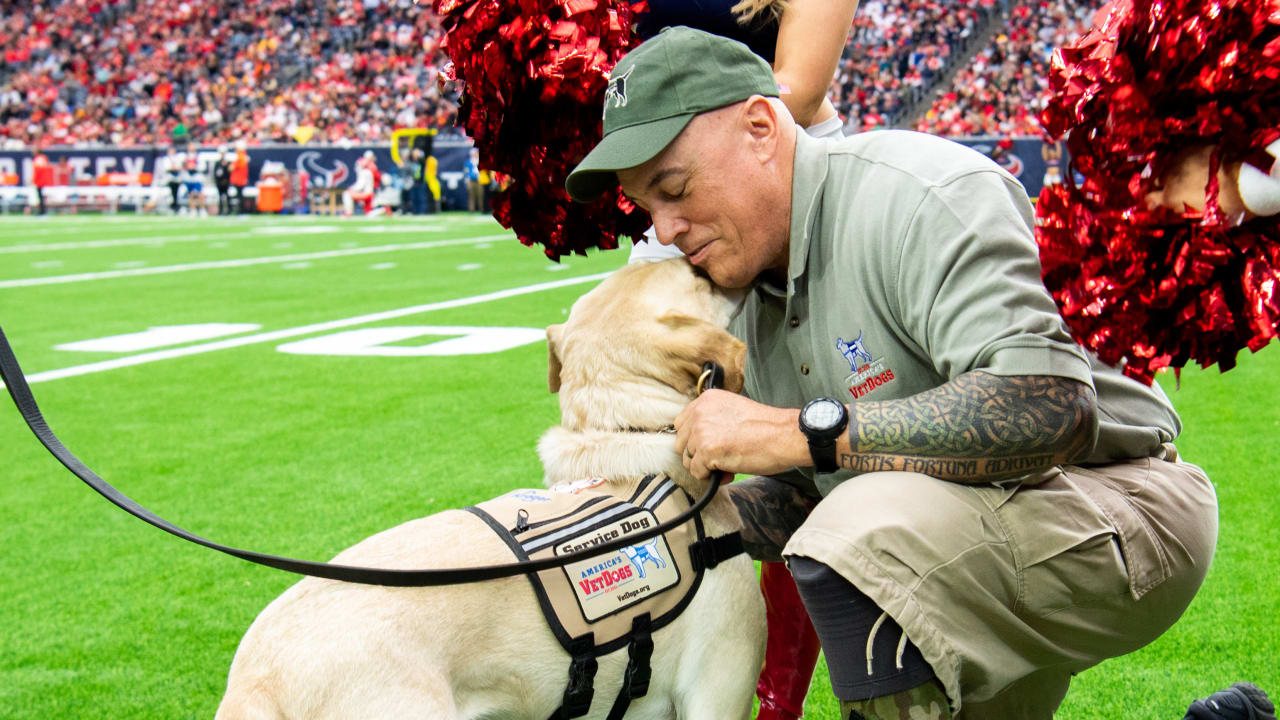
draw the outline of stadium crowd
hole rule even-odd
[[[1065,0],[1035,0],[1014,7],[1004,28],[983,48],[976,53],[971,64],[955,73],[948,89],[939,96],[914,125],[917,131],[946,136],[999,135],[1039,135],[1041,131],[1038,117],[1045,104],[1049,63],[1053,50],[1074,40],[1088,29],[1100,2],[1069,2]]]
[[[264,0],[250,4],[205,0],[0,0],[0,49],[0,146],[185,144],[385,141],[394,128],[427,127],[452,133],[457,107],[435,82],[446,61],[438,18],[411,0]],[[967,57],[968,43],[1008,11],[1007,26],[962,69],[914,127],[940,135],[1036,134],[1046,67],[1052,48],[1073,39],[1086,25],[1097,5],[1054,0],[1034,0],[1009,7],[1008,0],[871,0],[862,3],[830,92],[850,131],[901,125],[958,58]]]
[[[409,0],[265,0],[248,4],[199,0],[57,0],[42,4],[19,0],[1,0],[0,19],[0,145],[109,144],[119,146],[173,142],[222,143],[385,141],[395,127],[432,127],[450,132],[457,107],[437,90],[436,73],[446,60],[440,49],[441,32],[437,18]]]
[[[396,127],[428,127],[451,133],[458,106],[439,90],[436,75],[446,62],[438,18],[411,0],[263,0],[258,3],[225,3],[209,0],[54,0],[41,5],[22,0],[1,0],[0,144],[7,147],[63,145],[145,145],[170,143],[383,142]],[[1006,27],[953,80],[914,127],[939,135],[1035,135],[1045,72],[1052,48],[1069,41],[1086,27],[1096,5],[1057,0],[1035,0],[1009,7],[1006,0],[869,0],[861,5],[830,92],[851,131],[894,126],[911,120],[903,114],[916,107],[988,22],[1001,22],[998,13],[1010,12]]]
[[[849,39],[830,92],[837,109],[846,120],[847,130],[868,130],[891,126],[901,120],[900,114],[905,111],[939,80],[952,60],[987,22],[997,21],[998,4],[991,0],[872,0],[860,4]]]

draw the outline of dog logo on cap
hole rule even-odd
[[[625,107],[628,103],[628,99],[626,89],[626,80],[636,67],[633,65],[620,74],[611,76],[605,94],[605,98],[604,107],[607,112],[610,99],[612,99],[614,108]]]

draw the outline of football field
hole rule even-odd
[[[572,302],[627,259],[623,250],[550,262],[539,249],[526,248],[487,216],[448,214],[411,218],[161,218],[124,216],[0,217],[0,321],[48,421],[69,448],[110,483],[165,518],[211,540],[267,553],[324,561],[364,537],[408,520],[542,482],[535,442],[559,418],[556,398],[547,392],[545,326],[563,321]],[[0,549],[0,718],[213,718],[238,640],[261,608],[298,578],[179,540],[115,508],[62,468],[31,435],[6,395],[0,402]],[[1222,519],[1217,554],[1203,590],[1179,624],[1149,647],[1079,675],[1058,718],[1180,718],[1190,699],[1246,678],[1280,697],[1280,504],[1275,491],[1280,463],[1280,352],[1273,344],[1228,372],[1191,370],[1161,379],[1183,417],[1182,456],[1204,467],[1218,488]],[[837,708],[820,665],[805,717],[836,720]],[[448,556],[450,547],[430,547],[423,557]]]

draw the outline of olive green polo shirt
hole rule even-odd
[[[1094,361],[1072,340],[1041,277],[1037,248],[1033,238],[1033,210],[1025,190],[1011,175],[977,152],[941,138],[907,131],[878,131],[832,140],[811,138],[798,132],[794,169],[788,270],[785,287],[761,279],[751,291],[732,329],[748,346],[746,393],[755,400],[777,407],[799,407],[812,398],[829,395],[847,402],[895,400],[932,389],[963,373],[978,370],[1000,375],[1051,375],[1071,378],[1096,387],[1102,428],[1089,463],[1147,456],[1177,435],[1181,423],[1159,387],[1148,388]],[[850,474],[844,470],[816,478],[823,495]]]

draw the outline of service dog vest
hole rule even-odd
[[[552,633],[573,658],[564,704],[552,718],[572,718],[588,712],[597,657],[631,645],[631,658],[624,685],[610,717],[620,717],[631,698],[642,696],[647,688],[648,656],[653,647],[648,634],[674,620],[690,602],[706,570],[743,551],[738,532],[718,538],[705,538],[700,515],[669,532],[616,551],[528,575]],[[651,528],[689,509],[691,498],[664,474],[644,477],[630,497],[619,497],[594,490],[606,482],[604,478],[590,478],[545,489],[520,489],[465,509],[485,521],[521,561],[553,557],[584,550]]]

